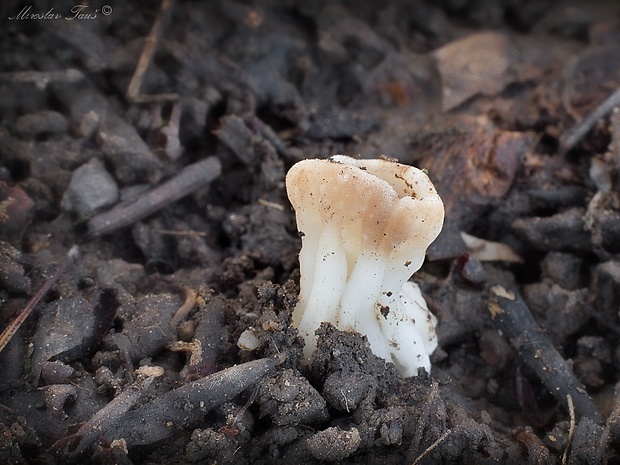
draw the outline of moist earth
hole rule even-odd
[[[59,0],[23,6],[10,2],[0,7],[0,318],[3,330],[29,307],[32,312],[0,353],[0,462],[14,464],[96,463],[145,464],[219,463],[228,464],[419,464],[428,463],[620,464],[619,322],[620,288],[620,116],[616,92],[620,85],[620,6],[613,2],[545,2],[476,0],[423,2],[188,1],[77,5]],[[414,277],[437,320],[439,347],[432,356],[432,370],[404,379],[392,365],[373,355],[364,336],[321,324],[316,352],[309,362],[302,359],[303,342],[290,320],[298,297],[300,239],[284,187],[284,174],[297,161],[336,154],[365,158],[386,156],[427,170],[446,206],[446,224]]]

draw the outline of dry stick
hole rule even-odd
[[[594,423],[604,424],[604,417],[587,393],[584,386],[575,376],[565,361],[538,325],[527,306],[516,290],[508,290],[497,284],[490,289],[489,304],[488,309],[495,324],[518,353],[521,359],[540,379],[554,397],[561,403],[566,406],[567,402],[567,396],[570,395],[574,403],[575,411],[581,416],[590,418]]]
[[[438,383],[433,382],[426,397],[421,413],[417,421],[410,447],[413,452],[417,454],[422,438],[424,429],[428,423],[428,420],[431,414],[431,410],[435,403],[438,392]]]
[[[238,412],[229,424],[225,425],[224,428],[228,427],[229,428],[235,428],[236,426],[241,420],[243,416],[248,409],[256,399],[260,390],[261,383],[257,383],[252,392],[250,396],[244,405],[240,408]]]
[[[93,415],[90,419],[83,424],[76,433],[59,440],[51,447],[56,450],[68,447],[72,456],[77,456],[86,450],[92,443],[106,432],[114,427],[136,403],[140,397],[149,387],[154,379],[153,375],[140,378],[127,388],[104,407]]]
[[[162,0],[160,10],[151,30],[145,40],[145,44],[134,73],[126,91],[126,96],[127,100],[133,103],[146,103],[178,100],[178,94],[140,95],[140,89],[142,84],[148,67],[152,60],[160,37],[163,20],[170,10],[174,0]]]
[[[570,449],[575,433],[576,425],[576,421],[574,405],[572,398],[569,393],[567,396],[567,401],[570,419],[569,435],[568,438],[565,450],[562,457],[562,465],[567,465],[568,456]]]
[[[234,397],[258,381],[271,370],[285,361],[286,357],[278,355],[243,363],[223,370],[187,384],[159,396],[152,401],[134,410],[128,412],[120,423],[105,435],[109,439],[124,438],[128,447],[152,444],[185,431],[191,430],[209,411]]]
[[[29,71],[7,72],[0,73],[0,82],[29,82],[34,84],[39,90],[44,90],[50,82],[56,82],[75,83],[85,79],[85,75],[79,70],[70,68],[70,69],[54,71]]]
[[[272,208],[280,211],[284,211],[285,207],[283,205],[260,198],[259,198],[257,202],[258,203],[269,208]]]
[[[158,234],[169,236],[191,237],[193,236],[204,237],[208,236],[206,232],[191,230],[175,230],[162,229],[158,230]]]
[[[610,427],[608,423],[603,430],[602,435],[601,433],[597,446],[596,444],[595,458],[592,463],[603,463],[602,461],[610,434]]]
[[[30,299],[19,315],[7,326],[0,336],[0,352],[3,350],[35,307],[48,291],[55,284],[66,269],[70,261],[78,255],[78,245],[73,245],[56,269],[51,277],[45,281],[43,285],[39,289]]]
[[[120,228],[130,225],[189,194],[200,188],[205,186],[219,176],[221,172],[221,164],[216,157],[210,157],[204,160],[188,165],[177,175],[158,186],[130,201],[121,203],[106,212],[96,215],[88,223],[89,236],[93,237],[109,233]]]
[[[596,123],[601,118],[611,111],[616,106],[620,105],[620,88],[619,88],[591,113],[575,126],[561,135],[560,140],[561,147],[565,150],[569,150],[582,140],[582,139]]]
[[[454,430],[448,429],[435,441],[421,454],[412,462],[412,465],[416,465],[429,453],[433,450],[450,435],[453,431]]]
[[[187,287],[185,291],[186,293],[185,301],[181,306],[175,313],[175,314],[171,319],[169,323],[171,327],[176,328],[180,322],[186,318],[194,307],[196,303],[196,299],[198,294],[194,289]]]
[[[279,155],[288,160],[293,159],[287,148],[286,145],[274,130],[260,119],[253,114],[247,121],[248,126],[258,132],[273,145]]]

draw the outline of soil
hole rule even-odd
[[[28,309],[33,310],[0,352],[0,462],[14,464],[336,463],[392,464],[471,463],[620,464],[620,313],[620,117],[615,100],[597,114],[597,108],[620,87],[620,5],[615,2],[448,0],[437,2],[178,1],[90,4],[77,12],[70,1],[4,3],[0,8],[0,317],[3,329]],[[323,324],[318,331],[318,348],[309,364],[302,361],[303,341],[290,321],[299,291],[300,239],[284,186],[285,173],[296,161],[338,154],[375,159],[383,155],[427,170],[446,206],[446,222],[415,277],[438,321],[439,347],[432,356],[432,370],[407,379],[372,353],[364,336]]]

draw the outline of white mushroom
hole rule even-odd
[[[436,347],[435,318],[429,311],[417,285],[408,281],[412,274],[421,267],[426,250],[442,229],[444,213],[443,204],[427,175],[417,168],[382,159],[372,160],[358,160],[338,154],[327,160],[304,160],[293,166],[286,176],[287,193],[296,213],[297,223],[302,239],[302,248],[299,256],[301,276],[299,301],[293,313],[293,323],[305,339],[304,355],[308,359],[316,347],[314,332],[322,322],[330,322],[339,329],[357,331],[366,335],[375,354],[395,364],[404,376],[414,376],[420,366],[430,370],[429,356]]]

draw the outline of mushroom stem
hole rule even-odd
[[[349,330],[356,330],[367,336],[372,349],[375,354],[385,359],[389,359],[389,347],[381,331],[375,311],[375,299],[381,293],[386,267],[385,261],[377,253],[372,251],[361,254],[354,266],[342,293],[340,308],[341,312],[337,325],[340,329]]]
[[[293,314],[293,323],[300,328],[307,328],[313,331],[324,321],[336,321],[340,303],[342,291],[340,282],[346,281],[347,271],[346,257],[342,249],[339,232],[332,226],[328,226],[323,231],[319,239],[314,260],[314,278],[310,288],[309,295],[304,296],[304,308],[308,309],[302,313],[300,318],[300,311]],[[306,339],[306,346],[303,353],[307,356],[314,351],[315,347],[313,334],[308,331],[302,330]]]
[[[416,373],[419,366],[430,367],[430,360],[429,355],[437,348],[437,342],[435,330],[436,319],[428,310],[417,285],[411,282],[406,282],[403,286],[396,301],[396,305],[390,308],[390,312],[387,317],[379,320],[382,331],[386,338],[390,341],[392,361],[402,373]],[[416,354],[416,359],[411,360],[411,354]]]

